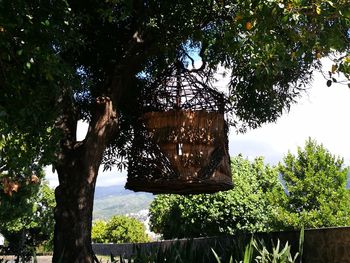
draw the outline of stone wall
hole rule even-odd
[[[350,263],[350,227],[337,227],[333,228],[312,229],[304,231],[303,248],[303,263]],[[299,251],[299,247],[300,231],[285,231],[283,232],[259,233],[254,235],[256,238],[264,240],[266,244],[271,244],[271,239],[276,245],[278,238],[283,246],[288,241],[292,248],[292,255]],[[109,255],[112,253],[115,255],[124,255],[129,256],[134,253],[135,244],[93,244],[93,247],[96,254],[103,255]],[[210,251],[211,247],[221,247],[223,243],[229,246],[236,242],[234,237],[211,237],[209,238],[199,238],[193,239],[194,248],[204,249],[204,251]],[[187,239],[175,240],[177,241],[170,240],[158,242],[153,242],[136,245],[140,248],[147,251],[153,250],[158,247],[168,247],[176,242],[185,243],[189,241]],[[246,242],[250,239],[250,235],[241,235],[238,239],[242,242]],[[216,250],[219,255],[225,252]],[[220,243],[220,246],[216,245]]]
[[[327,229],[311,230],[307,231],[307,235],[305,237],[305,244],[304,248],[305,252],[305,262],[316,263],[316,262],[333,263],[341,263],[350,262],[350,228],[335,228],[331,229]]]

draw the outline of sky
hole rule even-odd
[[[320,73],[314,73],[314,80],[303,95],[296,104],[292,105],[290,111],[285,113],[274,123],[265,124],[260,128],[250,131],[244,134],[236,134],[232,131],[229,137],[230,154],[235,155],[241,153],[250,159],[260,155],[264,156],[267,163],[275,164],[282,159],[285,154],[289,151],[296,154],[297,146],[303,147],[306,140],[310,137],[323,145],[333,154],[343,157],[346,165],[350,165],[350,124],[348,115],[350,114],[350,90],[348,86],[343,84],[334,84],[327,88],[326,81]],[[324,63],[326,69],[332,66],[328,63]]]
[[[264,156],[265,162],[273,165],[278,163],[288,151],[296,153],[298,146],[303,147],[306,140],[310,137],[318,142],[323,144],[332,154],[343,157],[346,165],[350,165],[350,121],[348,116],[350,113],[350,88],[346,85],[333,83],[331,87],[327,87],[326,82],[320,72],[314,72],[314,79],[310,84],[306,91],[297,101],[297,103],[292,105],[289,112],[285,112],[275,123],[266,124],[261,127],[254,130],[250,130],[243,134],[238,134],[231,129],[229,135],[229,152],[231,156],[241,154],[251,160],[259,156]],[[126,171],[120,172],[116,170],[105,172],[101,169],[97,182],[97,186],[123,185],[126,180]],[[46,170],[46,177],[49,181],[51,186],[53,187],[58,186],[57,175],[52,173],[51,169],[49,166]],[[77,133],[79,139],[83,139],[87,129],[87,124],[80,123]],[[325,72],[331,69],[331,65],[330,61],[324,60],[323,63]],[[218,84],[223,85],[225,80],[220,80]]]

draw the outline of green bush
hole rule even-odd
[[[102,220],[95,220],[92,225],[91,238],[93,243],[108,243],[108,241],[106,239],[106,228],[107,222]]]
[[[266,247],[263,240],[257,240],[252,238],[249,244],[247,244],[244,253],[243,259],[240,260],[231,256],[228,262],[231,263],[235,262],[236,263],[253,263],[251,262],[258,263],[293,263],[300,262],[300,256],[298,251],[293,257],[291,251],[291,247],[287,241],[283,247],[282,247],[279,239],[276,245],[270,250]],[[223,263],[228,261],[222,260],[220,256],[212,249],[214,255],[217,263]]]
[[[125,216],[117,215],[119,216],[114,216],[107,222],[99,220],[93,222],[92,231],[92,241],[95,243],[130,243],[147,242],[151,240],[146,233],[145,227],[141,222],[136,219]]]
[[[186,196],[174,195],[160,195],[155,198],[150,207],[150,222],[152,231],[162,234],[164,239],[175,238],[209,236],[225,234],[233,235],[240,231],[250,232],[265,231],[271,230],[271,223],[275,208],[270,201],[270,197],[272,194],[272,189],[279,189],[279,192],[283,192],[283,188],[278,178],[277,170],[263,163],[263,158],[258,158],[251,162],[240,156],[231,159],[232,171],[232,177],[234,184],[234,189],[228,191],[211,194],[190,195]]]
[[[54,190],[50,188],[47,182],[43,181],[40,183],[33,183],[26,185],[24,183],[22,188],[11,196],[7,196],[1,200],[2,202],[0,208],[0,231],[3,235],[13,253],[22,257],[25,254],[31,254],[36,250],[42,252],[47,252],[52,251],[53,247],[54,217],[54,210],[55,204]],[[30,190],[33,192],[25,192]]]

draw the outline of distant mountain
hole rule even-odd
[[[93,219],[108,219],[114,215],[137,213],[142,210],[148,209],[150,204],[154,200],[154,195],[147,193],[142,192],[136,193],[132,191],[124,189],[124,187],[120,185],[114,185],[116,186],[100,187],[96,187],[95,194],[94,206]],[[347,188],[350,188],[350,171],[348,177]]]
[[[119,185],[114,186],[102,187],[96,187],[95,193],[94,206],[93,219],[109,219],[111,216],[116,215],[135,213],[139,212],[141,210],[148,209],[150,204],[154,198],[152,194],[140,192],[141,193],[136,193],[132,191],[124,189],[124,187]]]
[[[130,194],[135,193],[135,192],[125,189],[124,186],[120,185],[113,185],[115,186],[97,187],[96,186],[95,193],[95,200],[96,200],[109,196],[117,196]]]

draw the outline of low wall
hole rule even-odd
[[[326,228],[305,230],[304,235],[303,258],[303,263],[350,263],[350,227],[338,227],[334,228]],[[182,239],[178,240],[167,240],[159,242],[155,242],[134,244],[93,244],[94,252],[99,255],[123,255],[128,257],[134,254],[135,248],[136,246],[143,251],[153,251],[160,247],[165,248],[176,243],[180,243],[184,244],[190,240],[187,239]],[[266,243],[270,243],[271,239],[275,244],[278,238],[283,245],[287,241],[292,247],[292,254],[294,255],[299,249],[299,243],[300,231],[285,231],[283,232],[259,233],[254,235],[259,239],[264,239]],[[212,247],[216,247],[219,242],[221,248],[224,243],[230,245],[235,238],[233,237],[210,237],[208,238],[196,238],[192,240],[194,248],[201,248],[207,251]],[[246,241],[250,239],[250,235],[243,236],[239,238]],[[217,251],[220,256],[220,251]]]
[[[338,227],[334,228],[329,228],[313,229],[305,230],[304,236],[303,257],[303,262],[308,263],[350,263],[350,227]],[[292,246],[293,250],[298,249],[299,239],[299,232],[295,231],[288,232],[281,232],[271,233],[275,241],[278,237],[282,241],[288,241]]]

